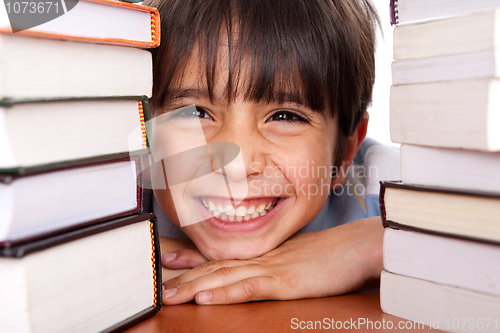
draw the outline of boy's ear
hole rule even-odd
[[[336,177],[332,179],[331,188],[334,189],[340,187],[344,182],[345,176],[349,167],[352,163],[356,155],[359,148],[366,136],[369,119],[369,114],[365,110],[363,117],[361,121],[355,130],[352,134],[348,139],[344,159]]]

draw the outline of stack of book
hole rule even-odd
[[[0,332],[87,332],[120,330],[156,313],[161,306],[159,256],[154,215],[142,213],[142,197],[139,174],[141,157],[148,151],[144,122],[149,118],[148,98],[152,90],[152,72],[151,53],[144,49],[159,45],[159,19],[157,10],[144,6],[109,0],[80,0],[66,3],[63,11],[64,2],[39,2],[36,11],[62,11],[50,21],[27,27],[19,17],[25,3],[11,1],[0,7]]]
[[[500,327],[500,203],[500,58],[499,48],[500,1],[484,0],[393,0],[394,41],[393,85],[391,92],[391,136],[393,141],[401,144],[401,182],[383,182],[381,189],[381,210],[386,228],[384,242],[384,270],[381,282],[381,306],[385,312],[448,331],[497,331]]]

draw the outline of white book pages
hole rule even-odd
[[[32,100],[41,99],[91,97],[130,96],[151,96],[152,88],[152,66],[151,53],[145,50],[119,46],[23,37],[16,35],[0,34],[0,99],[28,99]]]
[[[399,19],[399,24],[415,23],[415,22],[431,20],[455,16],[460,16],[494,9],[500,6],[500,0],[395,0]]]
[[[411,59],[405,59],[394,61],[392,65],[392,75],[393,85],[433,82],[440,81],[457,80],[486,77],[500,77],[500,54],[496,48],[495,50],[491,50],[446,56]]]
[[[0,241],[21,239],[40,234],[71,227],[79,224],[133,210],[137,207],[136,191],[137,187],[135,161],[125,161],[44,173],[19,178],[8,184],[0,184],[0,193],[11,191],[12,198],[8,213],[11,217],[11,221],[4,221],[9,224],[7,237],[0,239]]]
[[[468,289],[500,296],[500,266],[496,264],[500,255],[500,245],[427,234],[424,233],[386,228],[384,235],[384,246],[383,250],[384,262],[384,269],[389,272],[434,282]]]
[[[458,148],[488,151],[500,151],[500,133],[498,129],[500,122],[500,80],[494,79],[470,79],[468,80],[448,81],[392,86],[391,91],[391,125],[391,138],[393,142],[436,147]]]
[[[461,17],[456,17],[445,19],[405,25],[396,26],[394,30],[394,59],[404,59],[430,57],[482,51],[493,49],[499,44],[498,26],[499,14],[500,9]]]
[[[450,332],[497,332],[500,328],[500,301],[499,297],[455,287],[390,273],[382,271],[380,297],[382,310],[389,314],[429,326],[433,329],[438,329]]]
[[[407,144],[403,144],[400,148],[401,179],[403,183],[409,184],[422,185],[461,190],[482,191],[500,193],[500,176],[498,172],[500,164],[500,152],[487,152],[471,150],[428,147]]]

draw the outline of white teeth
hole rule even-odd
[[[246,207],[242,206],[241,206],[236,209],[235,214],[236,216],[240,216],[242,217],[246,215],[247,214],[247,210]]]
[[[265,215],[276,206],[277,201],[267,204],[261,204],[257,207],[253,206],[249,208],[242,206],[236,208],[231,205],[227,205],[224,207],[220,204],[216,206],[213,202],[209,201],[208,202],[202,199],[202,203],[206,208],[213,216],[218,218],[223,221],[236,222],[247,221],[254,218]]]

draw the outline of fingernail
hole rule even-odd
[[[163,292],[163,297],[165,298],[169,298],[175,295],[177,291],[177,288],[172,288],[170,289],[164,289]]]
[[[211,301],[212,297],[212,293],[208,291],[204,291],[204,292],[199,293],[198,298],[199,303],[206,303]]]
[[[170,253],[166,253],[162,255],[162,257],[163,261],[167,263],[173,261],[176,257],[176,252],[168,252]]]

